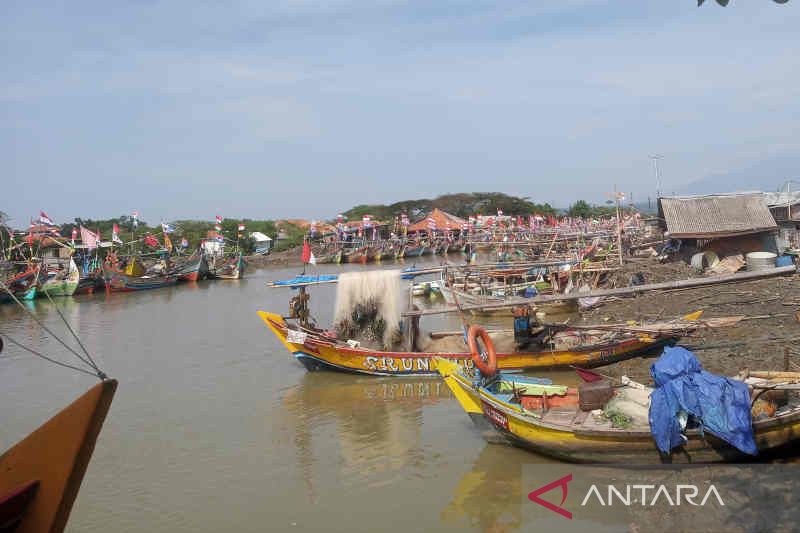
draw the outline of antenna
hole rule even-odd
[[[662,186],[661,179],[661,175],[659,165],[659,160],[663,159],[663,155],[655,154],[649,157],[653,160],[656,183],[656,198],[658,199],[661,195]]]

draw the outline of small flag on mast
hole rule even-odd
[[[304,263],[311,264],[316,264],[316,259],[309,243],[306,239],[303,244],[302,254],[301,258]]]
[[[112,228],[112,243],[117,243],[121,244],[123,243],[120,237],[119,236],[119,226],[115,223]]]
[[[40,211],[39,222],[48,226],[55,226],[55,225],[48,215],[43,211]]]

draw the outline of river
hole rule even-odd
[[[439,379],[361,377],[327,372],[309,373],[289,355],[255,313],[260,309],[286,312],[290,290],[267,288],[266,281],[294,276],[298,268],[250,271],[245,280],[201,282],[139,293],[86,295],[55,301],[103,370],[119,380],[119,387],[71,516],[68,532],[163,532],[303,530],[349,531],[459,529],[515,529],[520,522],[522,465],[545,460],[524,451],[486,443]],[[0,383],[4,392],[0,408],[0,449],[8,448],[93,384],[92,378],[40,360],[10,345],[0,358]],[[0,331],[46,354],[70,362],[69,355],[16,306],[0,307]],[[323,325],[331,319],[335,285],[314,287],[311,307]],[[49,301],[38,300],[27,305],[41,320],[66,339],[69,335]],[[457,329],[457,318],[437,317],[440,327]],[[319,272],[336,272],[338,267],[321,265]]]

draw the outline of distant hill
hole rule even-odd
[[[746,167],[725,173],[713,174],[692,182],[675,191],[679,194],[685,194],[689,195],[758,190],[763,191],[774,191],[790,178],[800,180],[800,154],[780,154],[757,162]]]
[[[351,220],[356,220],[367,214],[371,215],[379,220],[389,220],[405,212],[413,221],[427,214],[434,208],[438,208],[462,218],[466,218],[476,213],[492,215],[501,209],[506,215],[527,215],[533,213],[548,215],[556,214],[556,210],[548,204],[538,204],[531,202],[528,197],[517,197],[496,192],[459,193],[443,195],[433,199],[408,200],[386,205],[377,204],[367,205],[358,205],[342,213]]]

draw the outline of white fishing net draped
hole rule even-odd
[[[348,335],[363,327],[371,326],[374,333],[383,336],[379,339],[385,348],[390,347],[398,334],[404,293],[401,288],[400,278],[401,270],[376,270],[363,272],[347,272],[340,274],[338,278],[334,322],[335,329]]]

